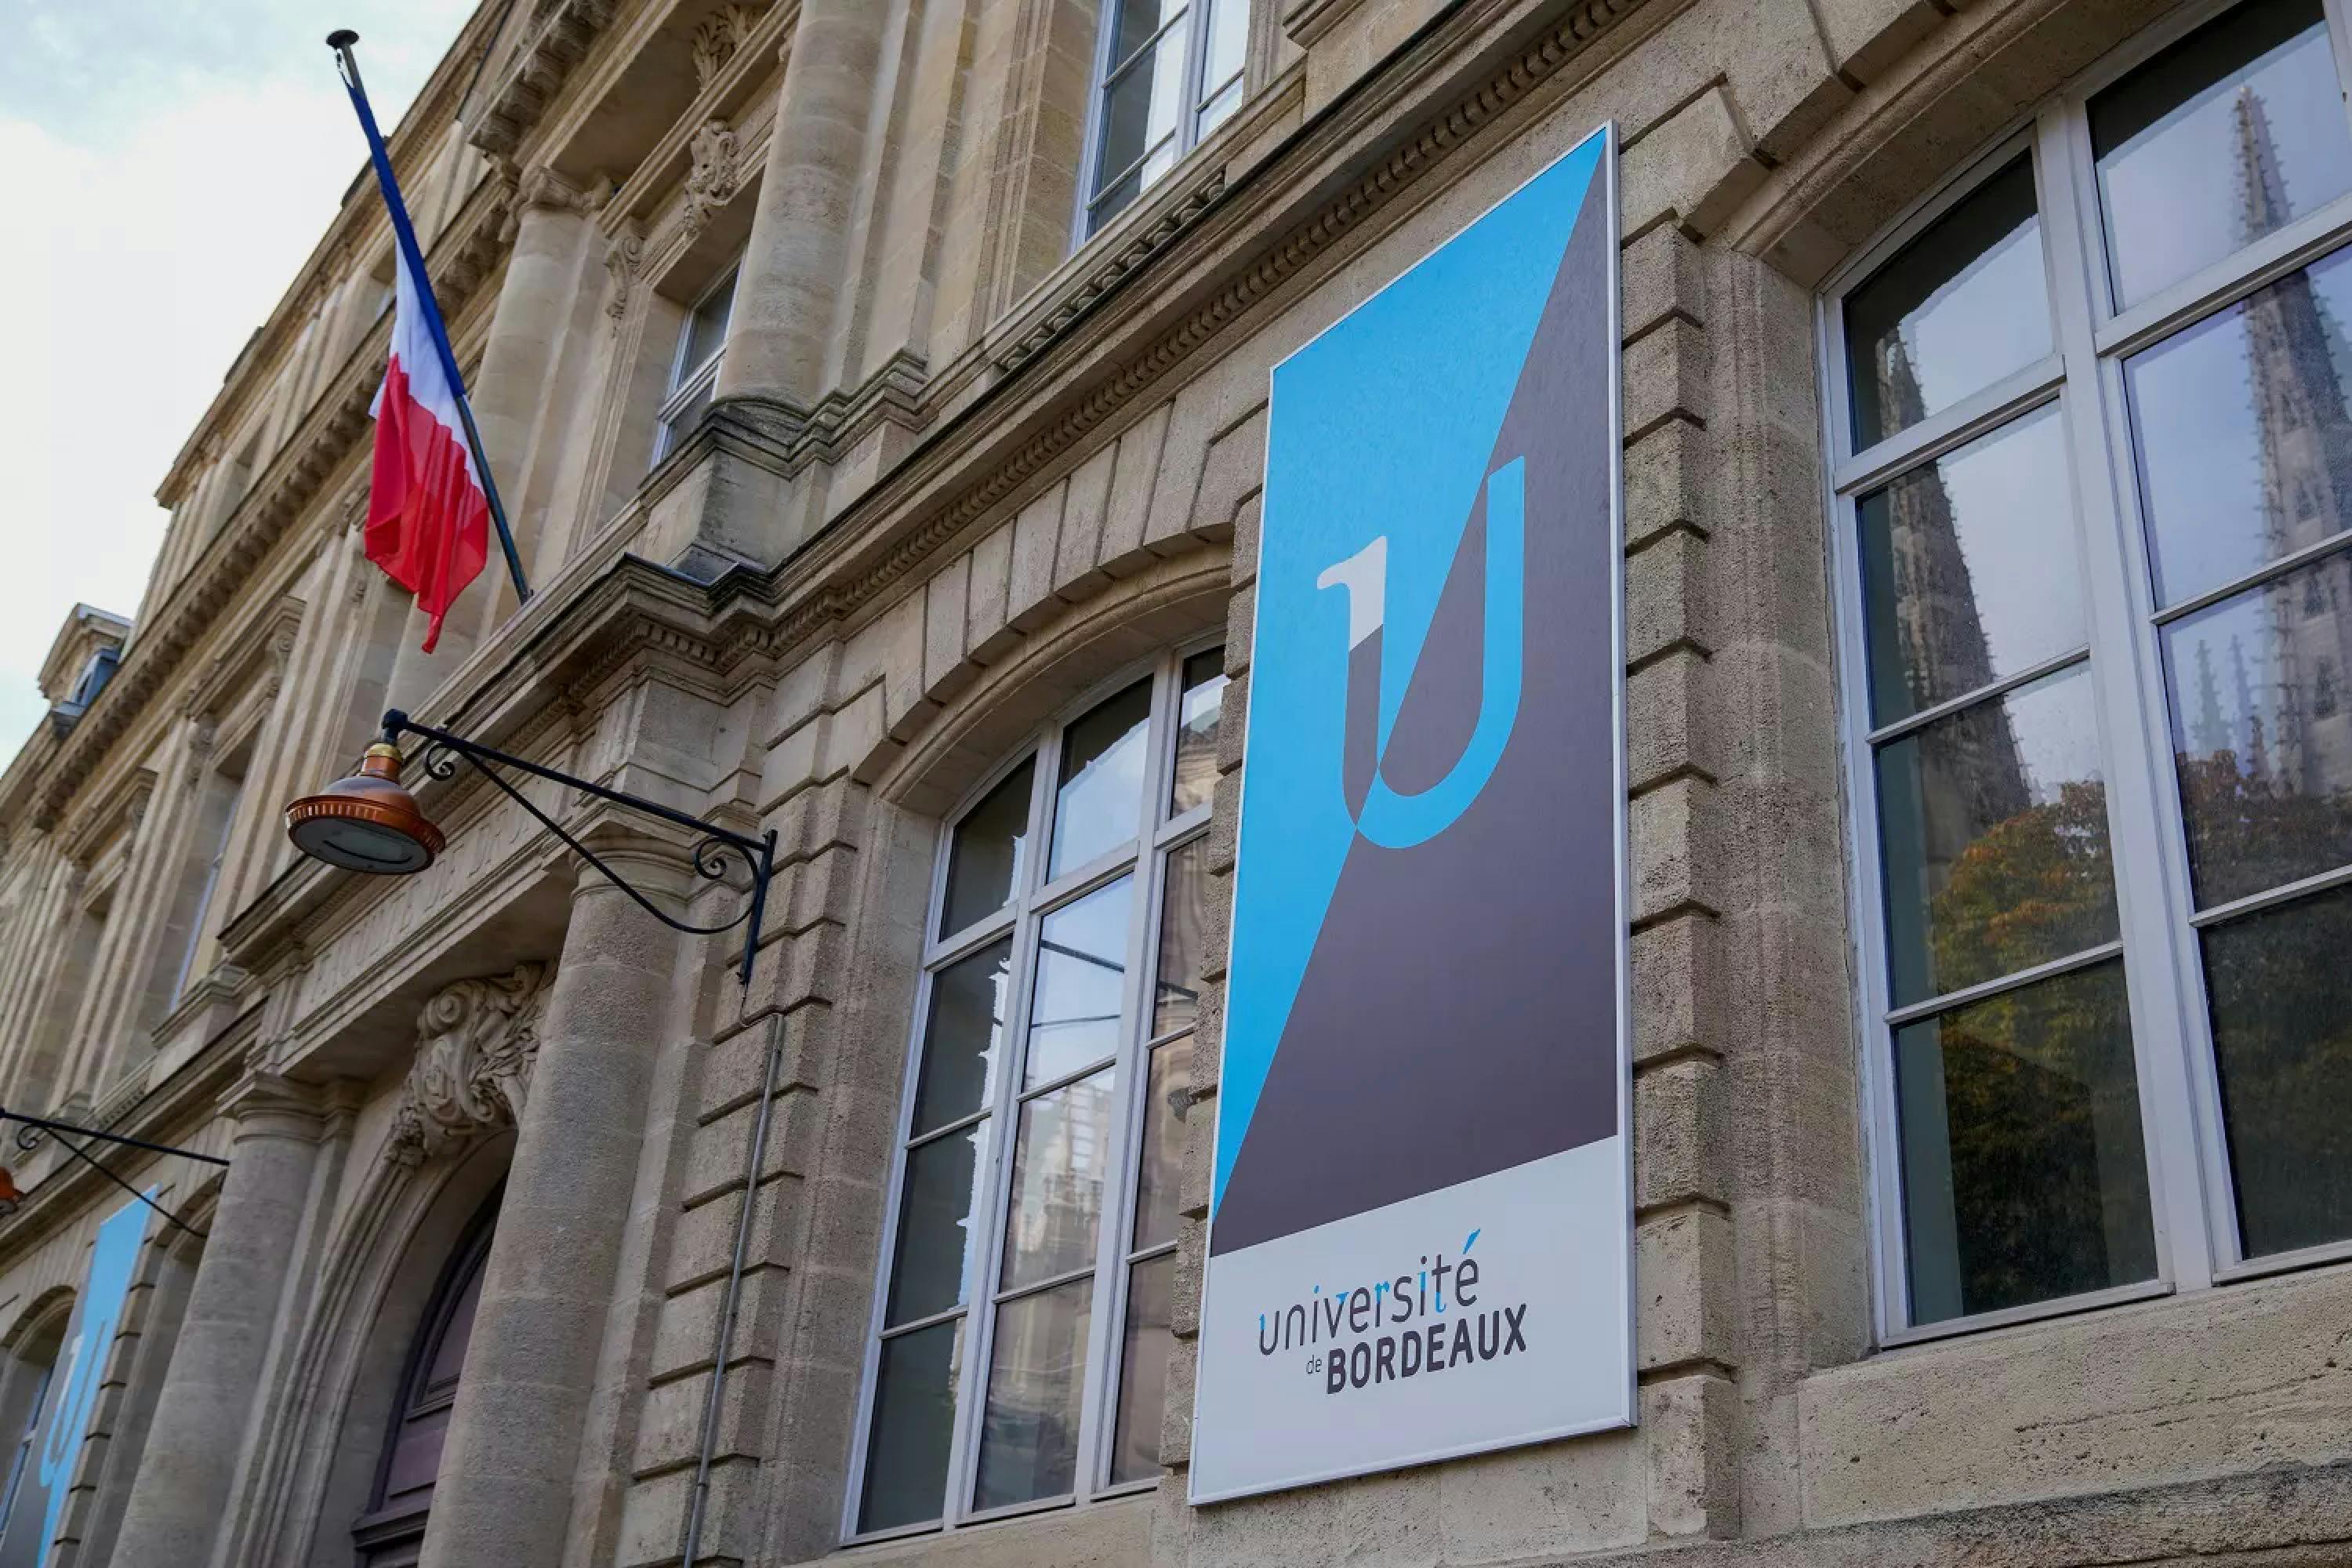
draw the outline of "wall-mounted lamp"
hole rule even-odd
[[[755,838],[661,805],[527,761],[413,721],[398,709],[383,714],[382,740],[369,748],[357,773],[284,808],[289,837],[303,854],[340,868],[374,874],[407,874],[425,869],[444,847],[444,837],[400,783],[401,736],[423,739],[423,766],[434,778],[450,778],[461,758],[655,918],[681,933],[708,936],[747,926],[738,978],[749,984],[773,869],[774,830]],[[546,780],[702,835],[691,852],[695,870],[705,879],[719,879],[740,856],[752,879],[748,904],[739,915],[717,925],[700,926],[679,921],[660,909],[502,776],[502,768]]]
[[[58,1135],[60,1145],[179,1228],[204,1240],[208,1233],[198,1231],[92,1156],[85,1144],[76,1144],[67,1134],[180,1157],[225,1167],[231,1163],[227,1159],[133,1137],[22,1114],[0,1107],[0,1122],[12,1121],[20,1124],[15,1139],[18,1147],[28,1152],[37,1149],[45,1132]],[[9,1169],[0,1164],[0,1218],[8,1217],[27,1196],[18,1188]]]

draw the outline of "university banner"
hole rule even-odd
[[[150,1211],[135,1197],[106,1218],[99,1226],[83,1289],[78,1297],[47,1388],[32,1447],[16,1461],[5,1527],[0,1527],[0,1568],[42,1568],[57,1536],[72,1479],[136,1267]]]
[[[1631,1423],[1633,1412],[1615,157],[1604,126],[1274,369],[1191,1485],[1202,1502]]]

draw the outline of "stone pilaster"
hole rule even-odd
[[[499,1568],[562,1561],[582,1432],[588,1428],[606,1321],[622,1285],[617,1278],[635,1187],[656,1057],[664,1047],[676,983],[678,938],[592,870],[583,867],[530,1079],[472,1338],[446,1439],[422,1560],[430,1568]],[[667,852],[599,850],[656,900],[676,896],[683,879],[680,863]]]
[[[113,1560],[125,1563],[205,1563],[234,1501],[233,1489],[289,1271],[304,1226],[325,1118],[310,1094],[282,1080],[255,1074],[232,1093],[225,1110],[235,1121],[228,1168],[126,1510]]]

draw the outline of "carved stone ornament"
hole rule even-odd
[[[551,967],[541,963],[525,963],[505,976],[459,981],[436,993],[421,1010],[415,1058],[400,1094],[386,1156],[395,1163],[413,1167],[482,1133],[516,1125],[523,1110],[549,993]]]
[[[707,89],[719,72],[748,41],[759,19],[759,8],[744,4],[724,4],[696,27],[690,42],[691,58],[698,91]]]
[[[605,310],[617,324],[626,314],[632,287],[643,265],[646,252],[646,239],[642,233],[632,226],[614,236],[607,246],[604,264],[610,279],[610,289]]]
[[[741,186],[740,136],[724,120],[711,119],[694,132],[688,144],[692,168],[686,181],[682,223],[689,234],[698,233],[708,223],[711,213],[732,200]]]

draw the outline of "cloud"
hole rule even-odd
[[[0,254],[0,298],[10,301],[0,340],[0,471],[9,476],[0,524],[0,756],[10,754],[47,710],[34,685],[40,660],[74,602],[134,614],[167,519],[152,494],[250,334],[267,319],[363,164],[364,149],[324,47],[315,5],[242,3],[204,8],[67,0],[14,23],[26,47],[1,52],[0,201],[28,223]],[[471,7],[438,4],[345,7],[381,41],[362,44],[380,116],[395,118]],[[241,74],[243,38],[259,39]]]

